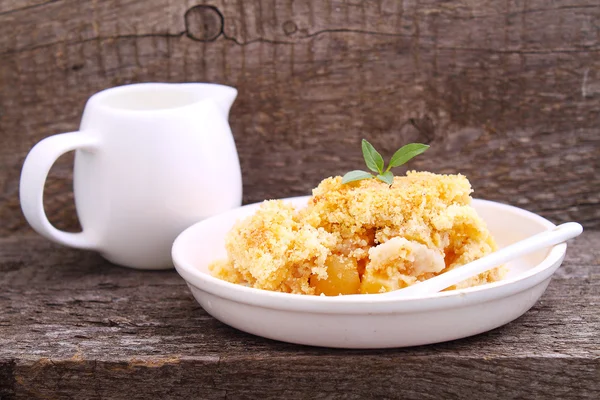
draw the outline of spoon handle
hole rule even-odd
[[[386,293],[387,296],[400,297],[418,297],[435,293],[495,267],[519,257],[544,248],[561,243],[567,240],[575,237],[582,233],[583,229],[579,223],[573,222],[569,222],[560,225],[550,230],[545,231],[510,245],[484,257],[422,282],[406,288]]]

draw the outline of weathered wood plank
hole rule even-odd
[[[233,398],[376,398],[538,398],[591,399],[600,396],[600,231],[587,231],[569,245],[567,257],[540,301],[520,319],[491,332],[454,342],[413,348],[376,351],[348,351],[296,346],[255,337],[225,326],[206,314],[197,304],[182,280],[174,271],[144,272],[112,266],[95,254],[59,247],[33,235],[0,239],[0,374],[0,394],[7,398],[116,398],[142,399],[152,395],[164,398],[198,397],[210,399]]]
[[[382,355],[360,355],[361,363],[349,359],[347,354],[319,354],[313,357],[282,356],[255,359],[239,358],[204,361],[200,359],[159,361],[148,364],[142,360],[133,365],[88,361],[43,362],[16,368],[16,378],[19,379],[15,399],[73,398],[100,399],[146,399],[150,398],[173,399],[187,398],[214,399],[343,399],[431,399],[448,398],[501,400],[506,399],[596,399],[599,394],[597,382],[598,362],[591,360],[548,359],[506,360],[436,360],[425,367],[420,357],[393,356],[388,358],[389,362],[381,362]]]
[[[302,1],[203,2],[215,8],[198,8],[191,4],[161,0],[141,2],[76,2],[62,0],[0,15],[0,167],[4,172],[0,177],[0,237],[28,230],[19,210],[17,195],[19,171],[26,153],[35,142],[52,134],[76,129],[85,100],[94,92],[111,86],[142,81],[214,81],[239,87],[240,95],[230,117],[243,167],[245,202],[306,193],[324,177],[360,166],[359,138],[367,137],[387,155],[408,140],[431,143],[430,152],[411,163],[411,168],[465,173],[475,185],[476,196],[515,204],[543,214],[554,221],[579,220],[589,227],[600,227],[600,138],[598,124],[600,120],[600,8],[594,0],[572,0],[555,3],[539,1],[380,2]],[[73,229],[77,226],[70,193],[71,161],[67,156],[55,168],[47,190],[47,210],[58,227]],[[222,34],[219,30],[219,12],[223,18]]]

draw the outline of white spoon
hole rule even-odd
[[[442,274],[406,288],[396,290],[378,295],[397,298],[410,297],[421,297],[436,293],[448,287],[459,283],[467,279],[519,257],[544,248],[564,242],[581,234],[583,230],[582,226],[578,223],[574,222],[569,222],[560,225],[550,230],[545,231],[510,245],[486,256]]]

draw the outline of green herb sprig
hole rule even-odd
[[[416,156],[426,151],[431,146],[423,144],[415,143],[408,144],[402,147],[394,153],[386,169],[384,170],[385,164],[381,155],[367,140],[362,139],[362,152],[367,168],[378,175],[374,175],[368,172],[360,170],[354,170],[345,174],[342,179],[342,184],[361,180],[375,178],[390,185],[393,185],[393,175],[391,168],[401,166]]]

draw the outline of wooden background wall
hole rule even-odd
[[[243,1],[116,0],[94,1],[56,0],[0,0],[0,237],[29,231],[18,204],[18,180],[23,159],[30,148],[47,135],[76,130],[87,97],[110,86],[147,81],[207,81],[235,86],[240,90],[230,118],[243,168],[245,201],[304,194],[325,177],[361,166],[360,138],[369,138],[387,157],[402,144],[415,140],[432,144],[431,150],[411,163],[412,168],[468,175],[479,197],[503,201],[542,213],[554,221],[577,220],[592,228],[600,227],[600,52],[600,5],[597,0],[473,0],[451,1],[433,0],[377,1],[265,0]],[[71,193],[71,157],[64,157],[53,170],[46,189],[46,207],[58,227],[77,229]]]

